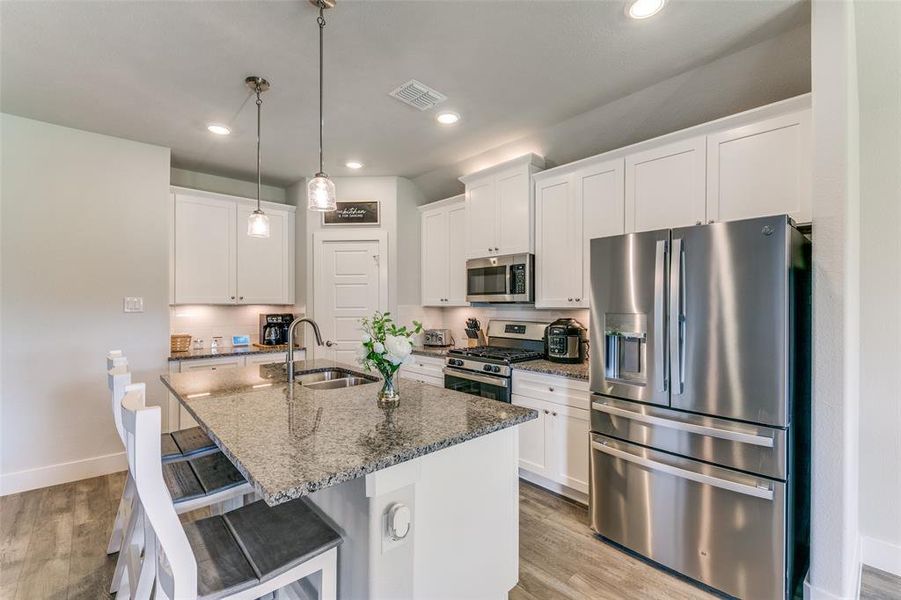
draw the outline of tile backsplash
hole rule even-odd
[[[209,347],[211,341],[214,336],[222,336],[221,346],[230,346],[232,335],[250,335],[252,343],[258,341],[259,331],[259,314],[293,312],[295,317],[304,314],[295,307],[258,305],[223,306],[215,305],[180,305],[170,307],[170,334],[179,333],[188,333],[195,339],[202,339],[204,347]],[[302,338],[302,333],[298,327],[298,336]]]
[[[470,317],[477,318],[487,335],[488,322],[493,319],[551,322],[559,318],[566,317],[574,318],[587,328],[589,324],[589,309],[536,309],[532,306],[512,305],[494,305],[488,306],[454,307],[442,308],[436,307],[398,306],[398,320],[405,325],[415,319],[422,322],[424,328],[445,328],[450,329],[456,345],[465,346],[467,342],[465,331],[465,322]]]

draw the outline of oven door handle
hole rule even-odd
[[[445,375],[449,375],[477,382],[506,388],[509,387],[508,379],[504,378],[485,375],[470,372],[465,370],[448,367],[444,367],[443,372]]]

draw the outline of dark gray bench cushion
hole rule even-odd
[[[184,456],[188,457],[205,452],[209,452],[218,450],[213,441],[198,427],[191,428],[172,432],[171,435],[181,452]]]
[[[261,580],[266,580],[341,544],[341,536],[327,523],[302,498],[272,507],[261,501],[231,511],[223,516]]]
[[[243,484],[247,481],[222,452],[216,453],[188,460],[205,492],[209,494]]]
[[[197,572],[198,596],[207,599],[218,598],[247,588],[258,583],[258,579],[252,567],[247,560],[242,550],[230,531],[222,516],[215,516],[185,524],[184,529],[197,563]]]

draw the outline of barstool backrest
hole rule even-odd
[[[124,366],[116,366],[108,370],[108,383],[110,391],[112,403],[112,413],[117,432],[124,446],[127,446],[125,431],[122,424],[122,414],[121,403],[124,396],[126,387],[131,384],[131,374],[128,370],[127,364]]]
[[[145,560],[156,560],[157,583],[168,598],[181,600],[197,598],[197,569],[196,560],[175,509],[163,478],[160,442],[161,428],[161,412],[159,406],[145,406],[146,390],[143,383],[127,385],[121,403],[121,419],[125,432],[129,470],[135,482],[139,500],[145,516],[162,552],[156,552],[156,543],[148,543],[144,554]]]

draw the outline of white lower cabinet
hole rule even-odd
[[[443,373],[444,363],[444,358],[421,355],[413,355],[412,361],[403,365],[399,371],[399,375],[401,378],[420,382],[438,387],[444,387],[444,377]]]
[[[589,395],[587,382],[560,377],[539,375],[514,370],[512,404],[538,410],[538,418],[519,426],[520,446],[519,466],[525,477],[565,495],[584,501],[584,495],[588,493],[590,412],[589,407]],[[538,479],[530,478],[528,474],[537,475]]]

